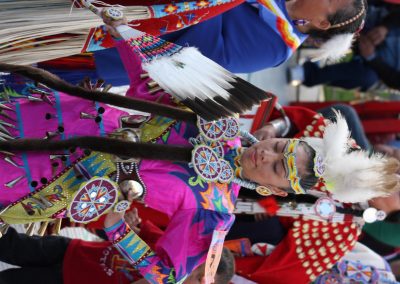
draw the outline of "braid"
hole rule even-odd
[[[46,139],[21,139],[9,141],[0,141],[0,151],[6,151],[10,152],[19,151],[38,151],[43,152],[65,150],[78,147],[85,149],[107,153],[119,156],[134,158],[140,158],[154,160],[165,160],[187,162],[191,162],[191,155],[192,147],[174,146],[149,143],[140,143],[123,141],[118,139],[107,138],[99,137],[85,136],[83,137],[72,138],[65,140],[57,141],[53,141]]]
[[[0,72],[10,72],[15,73],[44,84],[49,87],[59,91],[61,91],[71,96],[77,97],[88,100],[96,101],[120,107],[142,111],[168,117],[179,120],[194,122],[197,120],[196,114],[173,107],[167,106],[157,103],[142,100],[118,95],[107,92],[96,91],[88,90],[84,88],[70,84],[51,73],[41,69],[29,66],[23,66],[1,63],[0,64]]]
[[[308,190],[312,189],[317,183],[318,181],[318,177],[316,177],[314,170],[314,158],[316,154],[315,150],[311,147],[305,142],[301,140],[301,145],[303,146],[306,153],[308,157],[308,162],[306,166],[306,173],[301,177],[300,181],[300,185],[301,185],[303,189]]]
[[[328,40],[334,36],[342,34],[354,33],[358,32],[363,25],[366,17],[367,8],[367,4],[366,0],[354,0],[352,5],[338,11],[334,14],[328,16],[328,20],[331,25],[328,30],[320,30],[315,29],[310,31],[308,34],[314,38],[320,39],[324,41]]]
[[[361,2],[362,6],[360,12],[353,17],[347,20],[340,23],[334,24],[330,27],[330,29],[339,28],[346,26],[354,22],[364,15],[366,12],[365,6],[362,0]]]

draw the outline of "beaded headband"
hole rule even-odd
[[[362,2],[362,6],[360,12],[356,15],[350,19],[345,21],[341,23],[335,24],[330,27],[330,29],[335,28],[339,28],[347,25],[352,23],[361,17],[365,12],[365,6],[363,0],[361,0]]]
[[[296,151],[300,141],[299,139],[289,139],[289,140],[285,148],[284,155],[285,158],[284,161],[285,166],[287,174],[287,179],[289,180],[291,187],[295,192],[297,194],[305,194],[305,191],[300,184],[300,182],[301,178],[298,176],[298,172],[296,162]]]
[[[287,177],[290,183],[291,187],[295,192],[297,194],[304,194],[307,192],[302,187],[300,183],[301,179],[298,174],[298,171],[296,163],[296,154],[297,148],[301,140],[297,139],[289,139],[284,151],[284,158],[285,156],[284,162],[287,174]],[[316,154],[314,158],[314,167],[313,169],[315,176],[319,178],[323,176],[325,169],[323,158],[320,154]]]

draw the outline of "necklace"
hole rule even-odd
[[[123,173],[127,175],[132,174],[132,173],[134,169],[134,162],[126,163],[121,162],[119,163],[121,167]]]
[[[125,175],[129,175],[132,174],[135,168],[135,163],[133,162],[127,163],[121,162],[117,162],[116,165],[116,182],[119,182],[120,177],[120,173],[121,169],[122,171]]]

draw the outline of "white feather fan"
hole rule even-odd
[[[375,154],[370,157],[368,153],[364,151],[355,151],[348,153],[349,149],[348,140],[351,135],[345,120],[340,113],[336,113],[337,121],[331,124],[326,127],[323,139],[315,138],[306,138],[304,139],[309,145],[315,149],[317,153],[323,157],[325,169],[323,178],[334,199],[344,202],[363,202],[375,197],[387,194],[379,190],[384,175],[383,170],[386,160],[381,154]]]

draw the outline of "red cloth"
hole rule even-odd
[[[268,257],[256,256],[236,258],[236,268],[238,274],[248,279],[260,284],[285,284],[289,283],[304,284],[310,283],[315,277],[329,269],[346,253],[351,250],[357,239],[358,235],[361,231],[354,224],[348,223],[332,223],[306,220],[303,218],[296,219],[290,218],[293,222],[286,236],[277,246]]]
[[[64,284],[89,283],[129,284],[141,278],[133,268],[116,250],[109,242],[88,242],[80,240],[72,240],[65,254],[63,266],[63,272]]]
[[[375,140],[374,136],[379,135],[391,135],[400,132],[400,121],[397,116],[400,112],[400,102],[392,101],[369,101],[361,103],[350,105],[355,109],[359,116],[363,125],[363,129],[370,139]],[[330,101],[328,102],[293,102],[292,105],[297,107],[300,106],[313,110],[317,110],[331,105],[338,102]],[[347,103],[345,102],[339,102],[341,103]]]
[[[140,274],[127,262],[109,242],[91,242],[73,239],[70,243],[65,254],[63,264],[63,270],[64,284],[92,283],[123,284],[129,284],[142,278]],[[153,249],[156,242],[163,232],[152,223],[148,221],[142,224],[140,235]]]
[[[54,68],[68,70],[77,70],[75,69],[85,70],[89,69],[91,70],[96,69],[94,58],[92,54],[86,53],[87,54],[72,55],[74,56],[65,57],[46,61],[38,63],[38,67],[43,69],[50,68]]]
[[[194,25],[212,18],[229,10],[245,2],[245,0],[233,0],[227,3],[222,3],[216,6],[210,7],[203,6],[208,4],[208,1],[198,0],[199,4],[202,4],[202,8],[169,15],[159,18],[154,18],[143,20],[131,21],[130,24],[134,25],[136,29],[154,36],[158,36],[176,31]],[[110,36],[104,34],[104,31],[100,28],[92,28],[90,30],[82,51],[83,52],[87,51],[88,45],[92,38],[96,38],[100,34],[103,42],[100,45],[104,48],[109,48],[114,46]],[[174,3],[185,2],[181,0],[176,1],[166,0],[127,0],[123,1],[118,1],[118,4],[133,5],[140,5],[144,6],[159,5],[166,4],[166,10],[168,10],[167,6],[174,6]],[[108,1],[107,3],[113,4]]]
[[[258,202],[265,210],[269,216],[275,216],[277,211],[279,210],[279,206],[275,198],[271,196],[269,197],[263,198],[258,201]]]
[[[221,4],[217,6],[210,8],[204,8],[196,10],[193,10],[181,13],[178,15],[174,14],[157,19],[150,19],[146,20],[134,21],[132,23],[141,25],[137,28],[141,31],[157,36],[179,30],[192,25],[205,21],[225,12],[235,7],[244,2],[244,0],[235,0],[225,4]],[[146,1],[146,5],[153,4],[161,4],[157,1],[154,1],[158,3]],[[169,4],[171,4],[171,1],[163,1]],[[184,2],[182,1],[176,1],[179,2]]]
[[[292,124],[296,127],[296,132],[299,131],[303,130],[307,127],[306,126],[310,125],[314,118],[314,117],[317,113],[311,109],[305,107],[299,106],[286,106],[282,108],[284,109],[286,114],[290,120]],[[282,117],[281,113],[277,110],[275,109],[271,116],[271,120],[277,119]]]

